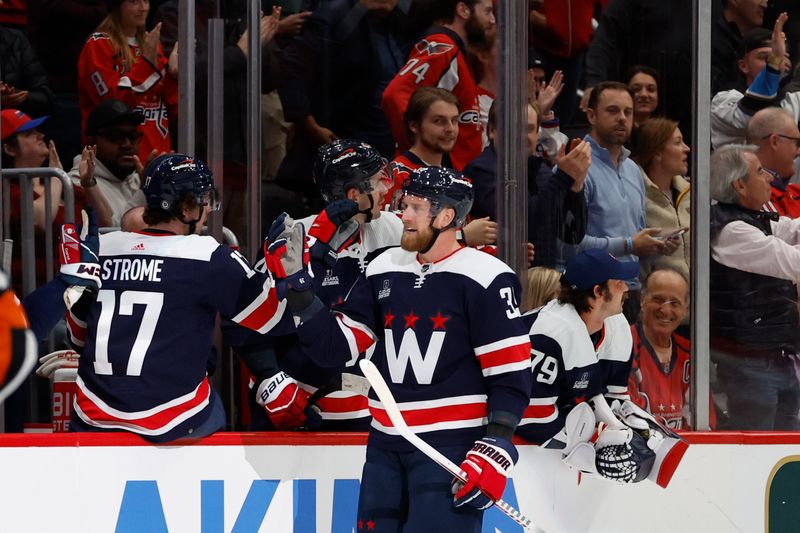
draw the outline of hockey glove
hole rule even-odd
[[[502,496],[510,469],[518,459],[518,453],[511,441],[498,437],[485,437],[476,442],[465,458],[460,467],[467,481],[453,480],[452,487],[455,508],[466,504],[481,510],[489,508]]]
[[[624,430],[609,429],[601,431],[595,444],[596,454],[596,465],[597,473],[607,479],[620,483],[627,483],[638,482],[646,478],[650,471],[655,460],[655,454],[648,447],[644,439],[629,428]]]
[[[61,228],[60,255],[60,268],[59,277],[70,286],[80,286],[98,290],[102,285],[100,277],[99,252],[99,233],[94,209],[88,208],[82,211],[83,222],[79,236],[75,224],[63,224]]]
[[[72,350],[59,350],[43,356],[39,360],[40,365],[36,370],[36,374],[41,377],[48,379],[52,379],[56,370],[63,368],[78,368],[80,354]]]
[[[281,213],[273,223],[264,242],[264,253],[266,267],[272,274],[276,282],[276,289],[279,299],[285,299],[290,289],[299,292],[313,289],[313,284],[308,268],[308,262],[309,258],[307,245],[302,225],[296,223],[285,213]]]
[[[256,400],[265,410],[273,426],[279,430],[293,430],[302,427],[314,428],[319,426],[321,422],[321,417],[314,407],[308,405],[309,394],[298,386],[296,381],[284,372],[280,371],[271,377],[264,380],[260,383],[256,392]]]
[[[308,230],[311,259],[321,261],[329,268],[333,268],[340,252],[352,243],[359,230],[359,224],[351,218],[358,213],[358,206],[356,202],[346,199],[331,202],[325,209],[319,213]]]

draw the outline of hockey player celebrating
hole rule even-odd
[[[240,254],[206,236],[197,235],[211,210],[219,207],[211,173],[202,162],[180,153],[157,157],[146,169],[143,190],[148,201],[143,217],[149,228],[137,233],[115,232],[101,236],[99,257],[102,286],[94,298],[82,297],[66,316],[73,345],[81,352],[73,417],[69,428],[74,431],[103,430],[129,430],[157,443],[181,438],[206,436],[224,426],[225,418],[221,400],[210,387],[207,370],[212,351],[216,313],[264,334],[279,322],[286,305],[277,298],[272,278],[254,271]]]
[[[510,439],[530,396],[529,344],[516,302],[520,288],[518,278],[506,265],[490,255],[459,245],[455,230],[462,225],[473,201],[472,183],[454,171],[438,168],[424,168],[414,171],[404,185],[401,248],[392,248],[373,260],[343,303],[330,312],[314,295],[303,265],[303,228],[296,224],[287,228],[288,242],[276,242],[269,248],[273,255],[282,255],[278,284],[288,284],[288,301],[294,315],[299,339],[307,355],[324,367],[341,365],[343,361],[373,351],[372,359],[385,378],[411,429],[453,461],[461,461],[468,483],[451,485],[451,476],[396,434],[380,402],[370,398],[372,420],[358,506],[359,526],[376,531],[481,531],[482,511],[501,496],[509,470],[519,457]]]
[[[371,260],[385,250],[399,245],[403,224],[396,215],[380,211],[389,185],[386,162],[377,150],[363,142],[351,139],[334,140],[320,148],[314,162],[314,178],[327,205],[321,213],[297,221],[307,233],[315,294],[327,307],[334,307],[341,303]],[[368,430],[370,417],[362,378],[353,358],[334,368],[322,368],[304,354],[295,335],[288,335],[277,339],[247,334],[247,341],[235,341],[235,349],[255,375],[256,401],[266,412],[273,426],[279,429],[294,429],[303,426],[319,430]],[[309,398],[313,393],[322,424],[316,424],[317,415],[306,408]],[[264,262],[258,262],[255,268],[265,270]],[[234,334],[241,339],[240,332]]]

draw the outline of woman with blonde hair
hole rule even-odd
[[[684,177],[688,170],[688,156],[690,149],[684,142],[677,122],[664,118],[651,118],[641,124],[634,144],[632,157],[641,168],[645,186],[645,214],[647,227],[658,227],[662,230],[660,236],[667,244],[663,255],[645,256],[640,258],[640,276],[643,280],[658,266],[666,266],[676,270],[689,279],[690,250],[690,237],[688,231],[690,224],[690,184]]]
[[[150,31],[145,31],[145,24],[150,7],[149,0],[108,0],[109,12],[84,45],[78,61],[78,92],[84,132],[88,115],[97,104],[107,99],[119,99],[135,111],[143,115],[145,120],[140,129],[143,135],[140,145],[139,158],[144,165],[153,151],[159,153],[171,151],[169,124],[177,118],[178,93],[177,84],[178,66],[177,45],[167,60],[160,43],[161,22]]]
[[[524,312],[539,308],[551,300],[558,297],[560,286],[561,273],[554,269],[543,267],[534,267],[528,269],[524,296],[521,308]]]

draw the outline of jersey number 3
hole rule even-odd
[[[113,371],[108,352],[110,332],[115,316],[132,316],[134,305],[145,305],[143,317],[130,353],[126,370],[126,376],[140,376],[146,354],[150,346],[163,305],[164,293],[127,290],[120,294],[118,308],[116,300],[116,293],[112,290],[99,290],[97,300],[101,305],[100,315],[97,325],[94,370],[97,375],[112,375]]]

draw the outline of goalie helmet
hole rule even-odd
[[[345,198],[347,190],[355,187],[359,192],[366,193],[372,192],[371,177],[380,172],[387,172],[386,161],[375,148],[364,142],[351,139],[337,139],[320,147],[315,158],[313,170],[313,176],[323,198],[327,203]]]
[[[146,198],[148,207],[171,211],[186,193],[192,193],[198,203],[205,202],[209,203],[214,211],[220,208],[217,196],[213,176],[210,170],[202,161],[183,154],[174,153],[160,156],[153,160],[147,167],[145,171],[145,179],[142,190]]]
[[[622,483],[634,483],[644,480],[652,469],[655,459],[655,454],[648,446],[644,438],[634,431],[630,443],[609,445],[596,450],[595,462],[598,473],[605,478]]]
[[[428,199],[432,209],[431,213],[434,218],[442,208],[453,208],[455,212],[455,217],[451,227],[462,227],[473,204],[474,194],[472,182],[467,178],[455,170],[439,167],[420,167],[412,172],[403,184],[403,194]]]

